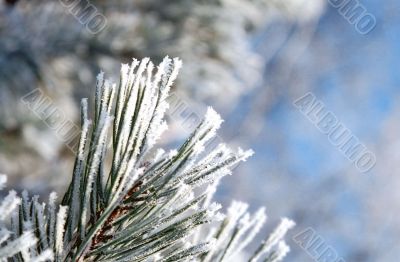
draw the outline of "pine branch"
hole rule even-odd
[[[267,219],[263,207],[252,216],[247,210],[247,204],[234,201],[225,217],[219,212],[221,206],[211,201],[220,178],[231,173],[231,169],[240,162],[244,161],[254,152],[241,150],[233,151],[221,144],[212,151],[204,154],[205,146],[215,135],[222,122],[221,118],[212,108],[208,108],[203,121],[179,149],[168,152],[154,146],[167,125],[163,117],[168,107],[166,99],[181,66],[181,60],[166,57],[156,69],[147,57],[140,61],[134,59],[131,65],[122,65],[119,86],[104,78],[104,73],[98,75],[93,118],[89,119],[87,99],[83,100],[81,106],[81,123],[82,131],[71,182],[59,206],[56,205],[56,195],[51,193],[48,207],[38,201],[38,196],[30,198],[25,191],[20,199],[13,190],[3,201],[0,207],[0,220],[5,222],[11,215],[12,231],[8,231],[5,226],[1,226],[0,239],[4,244],[0,250],[0,258],[10,258],[14,261],[46,260],[59,261],[147,261],[152,259],[159,261],[184,261],[196,259],[200,261],[230,261],[247,247]],[[268,261],[280,261],[289,250],[282,240],[287,230],[293,226],[293,222],[285,219],[282,224],[252,256],[251,262],[264,258]],[[106,160],[111,157],[111,166],[107,167]]]

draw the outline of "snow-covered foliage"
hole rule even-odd
[[[253,151],[231,150],[222,144],[207,152],[207,142],[215,136],[223,120],[212,108],[208,109],[204,119],[182,146],[171,153],[154,147],[166,125],[163,115],[168,107],[166,99],[181,66],[181,60],[166,57],[156,68],[149,59],[135,60],[129,65],[122,65],[119,85],[105,78],[103,73],[98,75],[93,118],[89,120],[89,107],[86,99],[82,101],[81,120],[82,131],[71,183],[59,206],[55,192],[50,195],[48,206],[39,202],[39,196],[29,197],[25,190],[21,198],[13,191],[3,200],[0,209],[2,225],[0,259],[8,257],[15,261],[44,261],[50,259],[57,261],[146,261],[150,259],[158,261],[231,261],[248,246],[266,220],[264,207],[251,215],[247,210],[247,203],[233,202],[226,215],[221,214],[221,205],[211,201],[217,185],[223,175],[231,174],[231,168],[251,156]],[[260,247],[252,257],[253,262],[262,258],[268,261],[280,261],[289,250],[283,240],[286,231],[295,224],[286,218]],[[11,220],[11,229],[7,229],[7,220]],[[110,165],[106,163],[111,158]]]
[[[26,191],[22,194],[22,198],[17,196],[16,191],[10,191],[8,195],[0,202],[0,261],[9,261],[6,259],[12,259],[12,261],[35,261],[35,262],[52,260],[53,256],[52,245],[48,241],[46,231],[44,214],[45,204],[39,204],[38,197],[34,197],[29,201]],[[0,188],[2,189],[7,179],[5,175],[0,175]],[[48,221],[55,221],[55,213],[48,211]],[[55,232],[51,226],[47,226],[47,229]],[[35,233],[41,236],[38,239],[35,235]],[[51,223],[46,224],[51,225]]]

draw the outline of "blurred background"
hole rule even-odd
[[[254,209],[266,205],[269,218],[264,235],[276,225],[281,217],[288,216],[297,222],[296,228],[290,232],[290,237],[311,226],[345,261],[372,261],[397,262],[400,254],[400,180],[398,176],[400,165],[400,80],[398,72],[400,64],[400,2],[393,0],[356,2],[376,18],[376,26],[364,35],[336,8],[327,0],[176,0],[172,1],[150,0],[90,1],[0,0],[0,173],[9,174],[9,188],[24,189],[43,195],[54,189],[62,193],[70,179],[74,155],[53,130],[23,103],[21,98],[39,87],[66,117],[78,124],[79,100],[93,95],[97,74],[102,70],[117,80],[121,63],[148,56],[157,62],[167,55],[180,57],[184,63],[174,91],[195,112],[203,112],[207,105],[213,106],[225,119],[220,135],[223,141],[235,146],[254,149],[255,155],[235,170],[235,175],[223,179],[217,198],[226,205],[233,199],[248,201]],[[368,173],[361,173],[292,103],[307,92],[312,92],[376,156],[377,163]],[[164,144],[175,144],[191,132],[175,117],[170,117],[170,129],[164,137]],[[288,240],[292,250],[286,261],[314,261],[312,257],[292,240]],[[99,14],[97,24],[89,16]]]

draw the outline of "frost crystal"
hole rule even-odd
[[[81,136],[71,182],[59,206],[56,193],[50,193],[48,206],[38,201],[38,196],[30,197],[27,192],[22,192],[22,199],[12,190],[0,203],[0,261],[9,258],[13,261],[126,261],[230,261],[247,247],[261,228],[266,219],[265,210],[261,208],[253,214],[247,211],[249,205],[234,200],[226,215],[221,213],[222,205],[215,203],[212,199],[221,178],[232,173],[233,167],[253,154],[251,150],[230,150],[222,143],[210,152],[204,152],[205,145],[215,136],[223,120],[212,108],[208,108],[203,121],[180,147],[166,153],[163,149],[152,150],[160,136],[168,127],[164,117],[168,107],[167,98],[181,66],[181,60],[166,57],[157,67],[147,58],[140,61],[134,59],[130,65],[122,65],[120,81],[118,85],[105,78],[103,71],[97,78],[93,118],[89,119],[88,99],[81,100]],[[283,219],[281,224],[252,257],[252,261],[265,257],[279,261],[288,251],[288,247],[282,241],[286,231],[295,224],[287,219]],[[6,178],[0,175],[0,188],[4,185]],[[11,229],[5,227],[10,220]]]

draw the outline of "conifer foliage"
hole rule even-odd
[[[58,200],[55,193],[50,194],[48,204],[39,202],[39,196],[30,196],[24,191],[21,197],[13,190],[0,203],[0,261],[23,261],[204,261],[236,261],[259,231],[267,218],[263,207],[253,214],[249,214],[247,204],[234,201],[225,214],[220,213],[221,206],[212,200],[220,178],[231,173],[231,168],[253,155],[251,150],[245,151],[241,149],[234,151],[221,144],[209,152],[204,152],[206,143],[215,136],[223,120],[212,108],[208,108],[204,119],[179,149],[166,152],[154,146],[167,125],[164,115],[168,107],[167,99],[171,86],[176,78],[181,64],[181,60],[166,58],[156,68],[148,58],[139,61],[134,59],[131,65],[122,65],[120,80],[118,86],[105,78],[102,72],[98,77],[92,118],[89,117],[88,99],[83,99],[81,105],[81,135],[71,182],[63,198]],[[295,224],[285,217],[276,229],[248,259],[252,261],[281,261],[289,250],[283,239],[286,232]],[[4,186],[7,177],[1,176],[0,185]]]

